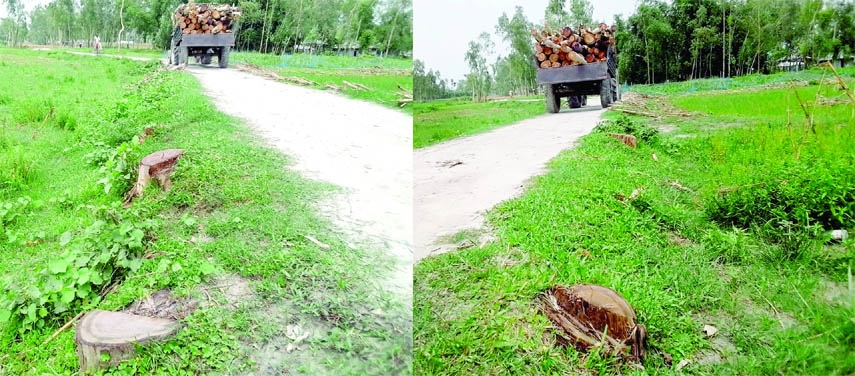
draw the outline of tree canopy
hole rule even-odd
[[[327,50],[335,47],[376,51],[383,54],[410,53],[413,47],[412,28],[412,0],[245,0],[222,2],[241,7],[242,17],[236,38],[237,48],[276,53],[293,50],[299,46],[309,46],[317,50]],[[106,43],[116,43],[123,20],[125,31],[122,38],[148,43],[164,49],[168,44],[172,29],[171,13],[183,0],[139,0],[133,1],[109,0],[56,0],[25,13],[20,0],[2,0],[8,15],[0,24],[0,37],[9,45],[18,45],[25,40],[37,44],[71,44],[77,42],[89,43],[96,34]]]

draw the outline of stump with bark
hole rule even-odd
[[[600,24],[597,28],[591,29],[581,24],[575,31],[571,27],[566,26],[560,30],[553,30],[546,27],[542,30],[531,29],[531,33],[535,40],[534,46],[535,58],[540,68],[544,69],[572,65],[581,65],[589,63],[606,61],[609,49],[613,48],[615,27],[608,28],[605,24]]]
[[[82,374],[91,374],[110,366],[114,366],[125,360],[132,359],[135,354],[135,345],[166,338],[176,333],[180,326],[177,321],[169,319],[153,318],[125,313],[95,310],[86,314],[77,325],[75,336],[75,341]]]
[[[180,149],[169,149],[152,153],[142,159],[139,164],[138,175],[138,181],[125,197],[125,203],[130,204],[136,197],[141,197],[144,190],[150,183],[152,178],[156,180],[161,188],[167,192],[172,186],[171,176],[179,159],[185,152]]]
[[[229,5],[203,4],[190,3],[181,5],[177,8],[173,15],[174,26],[180,29],[183,34],[209,34],[230,33],[234,32],[234,27],[241,14],[240,8]]]
[[[596,346],[602,346],[613,354],[626,357],[632,360],[641,360],[645,355],[646,328],[638,323],[635,312],[626,300],[614,290],[596,285],[575,285],[570,287],[555,286],[547,290],[538,297],[540,310],[563,332],[559,337],[564,345],[572,345],[578,349],[584,351]]]

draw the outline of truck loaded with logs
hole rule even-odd
[[[560,111],[561,99],[567,96],[570,108],[578,108],[586,104],[588,95],[599,95],[603,108],[607,108],[614,102],[620,99],[614,36],[615,26],[609,27],[605,24],[601,24],[593,30],[581,25],[574,31],[569,25],[559,30],[531,30],[532,35],[536,41],[534,45],[535,52],[534,61],[537,67],[536,74],[536,83],[544,87],[547,111],[552,114]]]
[[[174,27],[171,42],[171,48],[169,54],[169,61],[171,65],[179,65],[186,64],[190,56],[195,57],[197,62],[206,65],[211,63],[214,56],[218,58],[219,68],[227,68],[230,50],[235,44],[235,33],[237,26],[237,22],[241,15],[240,9],[229,5],[201,4],[191,3],[179,5],[172,16]]]

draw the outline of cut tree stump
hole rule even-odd
[[[171,176],[179,159],[185,152],[180,149],[169,149],[152,153],[142,159],[139,165],[138,180],[134,186],[127,194],[125,198],[125,203],[130,204],[136,197],[141,197],[144,190],[150,183],[152,178],[156,179],[159,185],[164,191],[168,191],[172,186]]]
[[[169,319],[153,318],[125,313],[98,310],[94,310],[86,314],[81,320],[76,329],[75,340],[82,374],[90,374],[110,366],[114,366],[125,360],[133,358],[135,354],[135,345],[166,338],[176,333],[181,326],[177,321]]]
[[[555,326],[563,332],[560,336],[561,341],[583,351],[600,345],[615,355],[638,361],[645,357],[646,328],[637,322],[636,314],[629,303],[616,291],[602,286],[594,285],[575,285],[570,287],[562,286],[555,286],[543,292],[538,298],[539,307]]]

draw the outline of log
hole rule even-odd
[[[576,33],[571,27],[566,26],[554,32],[546,27],[540,31],[533,29],[531,33],[534,39],[534,56],[540,68],[547,68],[607,61],[608,51],[614,43],[615,26],[610,28],[602,23],[592,30],[583,25],[578,26]]]
[[[86,374],[91,374],[110,366],[114,366],[125,360],[132,359],[135,354],[135,345],[168,338],[177,332],[181,325],[176,320],[145,317],[126,313],[95,310],[86,314],[81,320],[76,329],[75,338],[81,373]]]
[[[173,16],[174,27],[182,31],[183,34],[208,34],[229,33],[233,32],[231,21],[239,19],[241,15],[240,8],[231,6],[226,4],[221,5],[197,4],[191,3],[180,5],[176,10]]]
[[[159,185],[164,191],[168,191],[172,186],[171,176],[179,159],[185,152],[180,149],[169,149],[153,153],[143,158],[139,164],[138,173],[138,181],[125,197],[125,204],[130,204],[136,197],[141,197],[144,190],[150,183],[152,178],[156,179]]]

